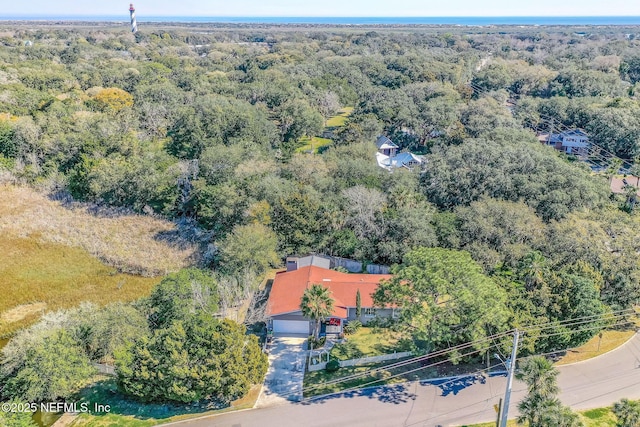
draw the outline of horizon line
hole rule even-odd
[[[159,14],[157,15],[146,15],[146,17],[164,17],[189,18],[196,17],[219,18],[638,18],[640,15],[536,15],[205,15],[188,15],[166,14]],[[0,12],[0,17],[27,17],[31,16],[36,17],[103,17],[108,16],[110,17],[119,16],[119,14],[78,14],[74,13],[64,14],[41,14],[27,13],[1,14]]]

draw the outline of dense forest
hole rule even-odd
[[[611,195],[608,178],[619,172],[615,166],[596,173],[587,164],[539,143],[536,133],[582,127],[597,145],[632,164],[640,153],[640,104],[636,95],[640,78],[640,42],[623,28],[591,28],[589,33],[568,28],[444,29],[397,28],[392,30],[331,29],[318,27],[210,29],[142,28],[135,36],[119,29],[5,29],[0,36],[0,165],[14,180],[79,200],[128,208],[144,214],[162,216],[205,231],[208,240],[201,267],[212,268],[242,288],[242,277],[258,277],[288,254],[323,253],[396,267],[397,279],[379,289],[378,302],[404,304],[401,320],[419,328],[415,340],[428,348],[449,346],[517,326],[616,313],[640,301],[639,218],[634,211],[635,196]],[[376,136],[385,134],[403,149],[424,155],[425,167],[388,171],[375,164]],[[558,335],[525,338],[528,351],[551,351],[584,342],[598,330],[558,324]],[[462,303],[432,323],[423,306],[408,308],[418,298],[444,293],[452,296],[459,292]],[[304,145],[325,134],[331,144],[309,151]],[[347,110],[347,121],[328,127],[328,120]],[[399,292],[404,280],[414,280],[413,294]],[[445,279],[451,287],[432,290],[432,283]],[[428,272],[417,278],[415,267]]]

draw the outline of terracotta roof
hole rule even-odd
[[[628,191],[628,186],[638,187],[637,195],[640,195],[640,178],[632,175],[628,175],[622,178],[618,177],[612,177],[610,182],[611,192],[618,194],[624,194]]]
[[[267,306],[267,314],[271,316],[299,311],[301,299],[305,290],[315,284],[320,284],[330,289],[332,297],[335,301],[333,316],[347,318],[347,307],[356,307],[356,292],[360,290],[362,307],[373,307],[373,302],[371,294],[376,290],[380,280],[389,279],[393,276],[386,274],[349,274],[313,266],[307,266],[294,271],[277,273],[272,286]]]

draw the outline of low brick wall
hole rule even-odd
[[[312,372],[316,371],[323,370],[326,368],[327,362],[319,362],[321,363],[309,365],[308,370],[308,371]]]

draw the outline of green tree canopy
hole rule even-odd
[[[482,273],[481,267],[473,260],[468,252],[457,251],[438,248],[419,248],[406,254],[402,264],[393,268],[393,278],[380,284],[373,296],[376,304],[381,306],[394,305],[401,309],[400,322],[409,329],[420,344],[430,350],[438,349],[481,339],[506,328],[508,313],[506,305],[506,293],[491,279]],[[475,347],[480,350],[487,344],[479,344]]]
[[[1,394],[7,397],[21,399],[31,402],[52,401],[62,398],[69,398],[83,386],[94,372],[94,368],[90,365],[89,360],[76,340],[65,330],[59,330],[36,342],[26,350],[26,357],[16,366],[2,364],[0,371]]]
[[[113,363],[115,352],[129,343],[149,334],[149,327],[146,317],[132,305],[117,302],[101,308],[91,304],[84,304],[70,316],[68,329],[80,344],[89,358],[93,361],[104,363]]]
[[[219,299],[216,282],[213,276],[206,271],[193,268],[189,268],[168,275],[154,288],[149,299],[150,309],[150,324],[153,329],[162,329],[167,327],[173,322],[182,320],[194,314],[201,313],[211,316],[215,314],[218,308]]]
[[[275,233],[270,229],[264,225],[257,223],[251,223],[246,225],[236,226],[233,230],[220,244],[220,262],[224,269],[230,272],[237,272],[247,268],[253,270],[258,274],[263,274],[268,268],[277,266],[280,262],[280,258],[276,252],[277,244],[277,238]]]
[[[535,210],[537,214],[546,221],[563,218],[571,211],[584,207],[595,207],[603,204],[608,192],[606,185],[590,177],[588,172],[574,165],[570,165],[548,151],[549,149],[538,144],[530,133],[522,131],[508,131],[493,128],[490,139],[470,139],[457,146],[438,146],[434,148],[432,154],[427,156],[428,167],[422,177],[422,181],[425,193],[431,202],[443,208],[452,208],[459,205],[467,205],[484,196],[516,202],[521,199]]]
[[[22,412],[0,411],[0,425],[4,427],[36,427],[39,425],[33,421],[31,412]],[[29,403],[18,400],[10,400],[8,404],[24,405]]]
[[[253,384],[261,382],[267,368],[267,356],[261,352],[256,336],[246,334],[243,326],[229,320],[219,320],[203,315],[195,315],[173,323],[165,329],[156,330],[150,339],[144,338],[117,354],[116,363],[119,389],[143,401],[169,401],[189,403],[209,399],[229,402],[245,395]]]

